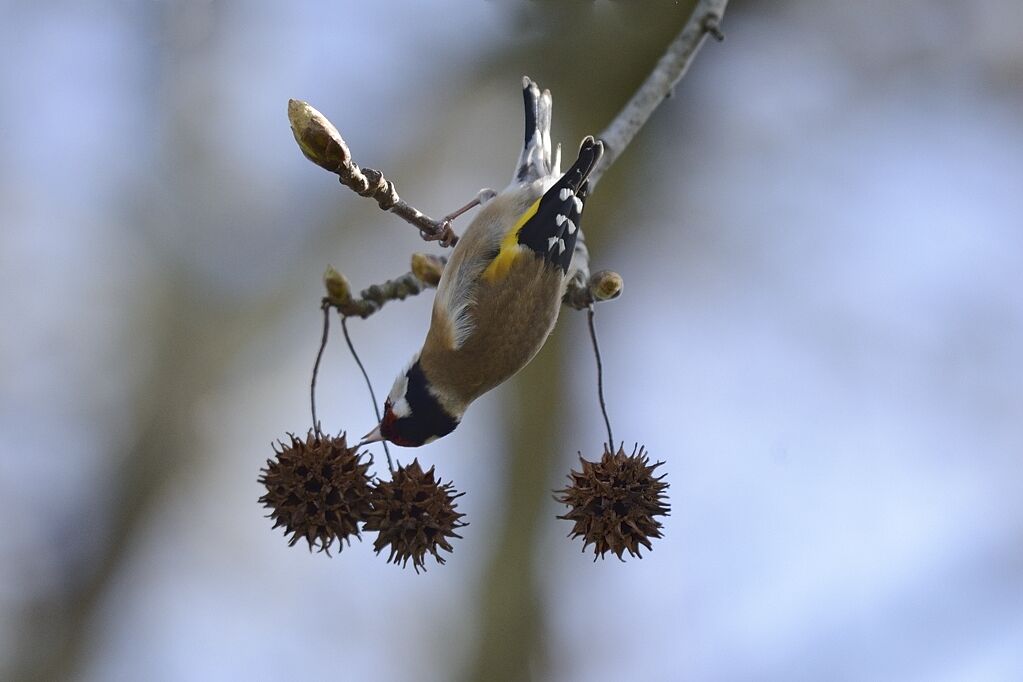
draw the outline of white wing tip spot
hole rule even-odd
[[[560,241],[558,237],[550,237],[549,239],[548,237],[549,250],[553,250],[556,243]],[[563,242],[562,244],[562,248],[564,248]]]
[[[558,239],[557,242],[558,242],[559,250],[559,255],[565,251],[566,247],[566,245],[563,239]]]
[[[576,212],[580,214],[583,208],[583,204],[582,200],[575,196],[571,197],[574,201]]]
[[[555,220],[555,222],[557,226],[561,226],[567,219],[567,217],[563,214],[557,214]]]
[[[573,195],[573,191],[569,188],[562,188],[559,193],[559,198],[562,202],[566,200]]]
[[[566,219],[567,223],[567,230],[569,235],[574,234],[577,228],[573,221],[570,219]]]

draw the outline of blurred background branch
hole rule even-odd
[[[591,174],[589,179],[591,190],[596,187],[600,179],[622,153],[659,105],[673,93],[675,87],[685,74],[697,52],[709,34],[719,41],[725,39],[719,27],[729,0],[698,0],[689,19],[644,81],[619,114],[613,119],[598,137],[605,142],[605,154]]]
[[[480,636],[466,679],[476,682],[516,682],[547,677],[549,665],[545,648],[547,624],[538,572],[542,562],[540,547],[546,504],[550,498],[554,481],[565,461],[554,454],[559,441],[560,405],[578,398],[566,395],[564,386],[555,391],[543,386],[541,376],[556,376],[567,354],[561,342],[549,342],[545,350],[522,373],[525,378],[516,383],[518,413],[506,421],[507,465],[509,469],[501,521],[480,596]],[[682,76],[709,30],[708,18],[716,29],[728,0],[699,0],[690,17],[634,96],[600,136],[610,135],[611,150],[591,177],[591,188],[624,150]],[[601,271],[590,286],[587,257],[580,263],[587,295],[578,302],[590,306],[593,291],[621,293],[621,278],[616,273]],[[588,256],[583,239],[582,255]],[[574,259],[581,259],[578,249]]]

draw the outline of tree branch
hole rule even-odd
[[[366,318],[379,310],[387,301],[404,299],[418,294],[428,288],[436,287],[447,259],[443,257],[419,253],[414,253],[412,257],[412,270],[398,277],[362,290],[356,299],[352,294],[351,286],[346,277],[329,265],[323,277],[327,293],[323,300],[323,304],[337,309],[342,316]]]
[[[601,160],[588,177],[591,193],[603,175],[631,142],[663,100],[670,95],[689,67],[693,58],[709,34],[719,41],[725,39],[718,26],[729,0],[698,0],[691,16],[643,83],[625,106],[600,135],[606,148]],[[338,174],[341,182],[361,195],[374,198],[383,209],[393,212],[418,228],[424,239],[438,241],[445,246],[452,245],[458,240],[450,226],[450,218],[461,213],[462,209],[439,222],[432,219],[400,199],[393,184],[378,171],[360,168],[352,159],[346,143],[329,120],[305,101],[289,100],[289,116],[295,138],[306,157],[321,167]],[[341,314],[365,318],[377,311],[388,300],[401,300],[437,283],[429,284],[417,276],[414,271],[363,290],[359,299],[352,298],[348,282],[331,267],[325,279],[329,294],[324,302],[337,308]],[[617,298],[623,289],[623,279],[617,273],[605,270],[590,276],[589,254],[584,235],[580,228],[572,261],[572,275],[567,283],[563,303],[578,310],[586,309],[594,303]],[[330,293],[331,273],[344,283],[344,296],[334,296]],[[482,189],[475,204],[490,191]],[[420,257],[425,254],[414,254],[413,263]]]
[[[709,34],[719,41],[725,39],[718,26],[729,0],[699,0],[690,18],[669,46],[652,71],[630,100],[599,136],[605,145],[605,152],[597,166],[590,174],[589,180],[591,191],[644,125],[658,106],[669,96],[688,69],[693,58]]]
[[[335,308],[342,316],[366,318],[375,313],[388,301],[401,300],[418,294],[427,289],[436,287],[447,261],[446,257],[419,253],[414,253],[412,257],[412,269],[403,275],[369,287],[361,291],[358,298],[353,296],[350,283],[344,275],[329,265],[324,275],[324,282],[327,293],[323,300],[324,305]],[[586,279],[581,286],[569,287],[562,300],[565,304],[577,309],[586,308],[591,302],[610,300],[620,295],[623,287],[623,280],[619,274],[608,270],[603,270]]]
[[[442,246],[453,246],[458,240],[450,225],[450,220],[437,221],[400,199],[393,182],[387,180],[381,172],[370,168],[361,168],[353,160],[347,144],[330,121],[305,101],[290,99],[288,109],[288,114],[294,136],[302,152],[307,158],[321,167],[338,175],[340,182],[362,196],[373,198],[381,208],[397,215],[417,228],[425,241],[440,241]]]

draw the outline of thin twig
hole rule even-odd
[[[360,292],[359,298],[354,298],[337,306],[340,312],[346,316],[356,316],[362,318],[366,318],[379,310],[387,301],[400,300],[419,294],[430,286],[422,281],[411,271],[401,276],[378,285],[372,285]]]
[[[313,426],[314,431],[317,437],[321,434],[320,423],[317,417],[315,397],[315,391],[319,368],[324,351],[328,340],[329,332],[330,306],[325,302],[321,307],[323,314],[323,327],[320,345],[316,357],[313,369],[310,390],[310,401]]]
[[[592,305],[587,310],[588,325],[597,367],[598,395],[601,411],[604,419],[608,434],[608,444],[609,450],[613,450],[613,444],[614,442],[611,425],[607,410],[603,387],[603,369],[601,356],[594,321],[595,311]]]
[[[371,397],[375,414],[379,423],[381,420],[381,416],[371,381],[366,370],[355,349],[347,328],[347,317],[341,314],[341,321],[344,337],[351,353],[363,376]],[[393,475],[395,471],[389,449],[386,441],[380,441],[383,445],[390,473]]]
[[[693,58],[709,34],[722,41],[723,35],[718,27],[729,0],[699,0],[689,19],[646,79],[626,105],[599,136],[604,143],[604,154],[589,176],[589,183],[591,192],[603,175],[631,142],[666,96],[670,94],[689,68]]]
[[[410,271],[402,275],[379,284],[372,285],[360,291],[359,297],[329,297],[329,303],[345,316],[367,318],[380,310],[387,301],[402,300],[408,297],[417,295],[428,289],[437,287],[437,280],[424,280],[419,272]],[[562,303],[577,310],[583,310],[593,303],[609,300],[617,295],[601,296],[596,287],[600,282],[590,276],[588,267],[584,270],[579,268],[573,278],[568,281]],[[445,257],[430,256],[442,265],[447,262]],[[620,281],[620,275],[614,274]]]
[[[393,279],[362,289],[357,299],[349,294],[342,296],[328,296],[325,300],[329,305],[335,308],[344,316],[366,318],[380,310],[387,301],[403,300],[407,297],[417,295],[430,288],[435,288],[438,282],[437,277],[424,279],[424,273],[413,270]],[[584,310],[594,303],[609,300],[618,296],[622,285],[621,276],[611,271],[602,271],[590,276],[588,269],[578,271],[568,283],[562,300],[563,304],[578,310]],[[430,256],[440,268],[447,262],[444,257]],[[609,288],[609,281],[614,285]]]
[[[718,26],[729,0],[699,0],[689,19],[648,76],[629,101],[598,137],[604,142],[604,154],[589,176],[588,181],[591,194],[603,175],[631,142],[657,108],[672,91],[687,71],[694,57],[708,34],[721,41],[724,37]],[[589,255],[582,230],[580,230],[571,266],[577,274],[569,281],[564,302],[577,310],[588,308],[593,302],[603,300],[594,296],[592,286],[585,286],[589,276]]]
[[[388,180],[380,171],[369,168],[361,168],[352,158],[347,144],[327,118],[305,101],[289,100],[288,113],[295,139],[304,155],[319,166],[338,175],[340,182],[362,196],[373,198],[382,209],[394,213],[417,228],[425,241],[438,241],[443,246],[453,246],[458,240],[450,225],[450,220],[436,221],[398,197],[394,183]]]
[[[413,254],[412,270],[398,277],[377,285],[372,285],[361,291],[358,298],[353,297],[347,278],[333,268],[329,268],[324,278],[327,289],[327,295],[323,300],[324,304],[335,308],[345,317],[357,317],[366,318],[379,310],[387,301],[404,299],[410,296],[416,295],[428,288],[436,287],[447,259],[443,257],[423,254]]]

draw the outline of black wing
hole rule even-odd
[[[567,272],[571,261],[588,187],[586,179],[603,154],[603,143],[588,136],[582,142],[577,159],[573,165],[540,199],[535,212],[518,232],[518,243],[527,247],[540,257]]]

